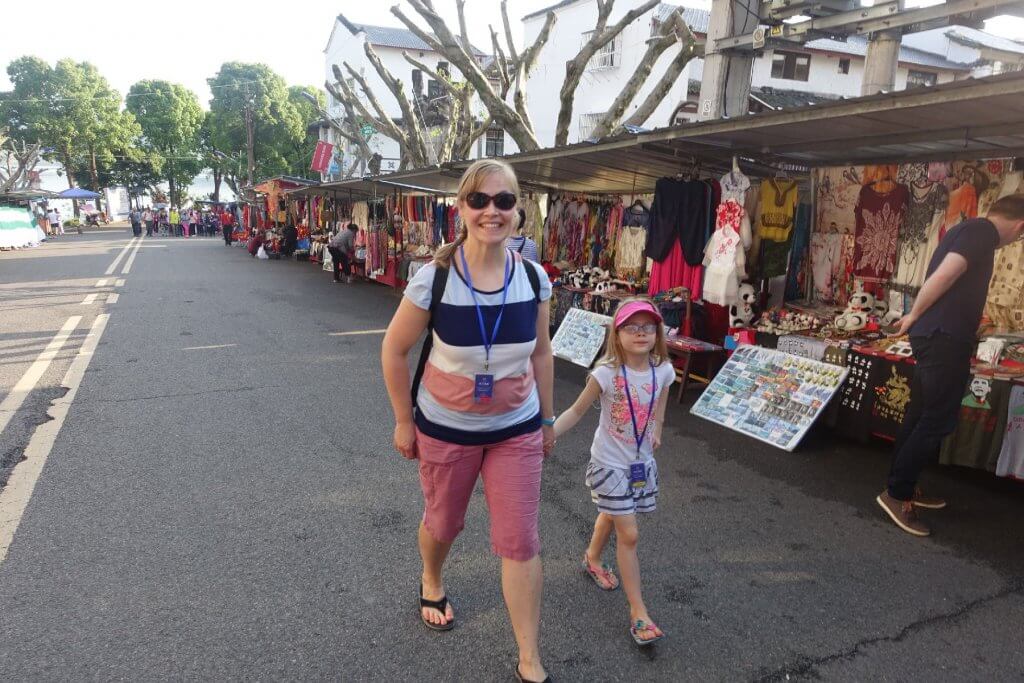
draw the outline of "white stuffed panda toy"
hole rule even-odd
[[[745,283],[740,285],[738,292],[738,302],[730,307],[729,311],[730,317],[730,328],[749,327],[755,316],[753,305],[756,300],[756,292],[752,285]]]
[[[847,309],[848,312],[858,312],[867,315],[872,313],[876,305],[876,298],[871,294],[858,289],[851,296]]]
[[[861,330],[867,326],[868,318],[867,314],[857,311],[846,311],[838,317],[835,322],[835,327],[839,330],[845,332],[853,332]]]

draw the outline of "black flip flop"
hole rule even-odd
[[[423,608],[434,609],[438,610],[442,615],[446,615],[446,610],[449,602],[446,596],[437,601],[433,601],[423,598],[422,584],[420,584],[418,597],[420,608],[419,612],[421,620],[425,626],[434,631],[448,631],[454,628],[455,624],[454,618],[450,620],[445,624],[436,624],[429,621],[423,615]]]
[[[519,665],[517,663],[515,670],[515,675],[518,683],[553,683],[553,678],[549,675],[541,682],[530,681],[530,680],[523,678],[519,669]]]

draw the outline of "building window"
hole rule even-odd
[[[678,125],[689,122],[698,120],[698,102],[690,100],[681,104],[674,110],[671,122],[671,125]]]
[[[486,131],[485,146],[485,157],[500,157],[504,155],[504,130],[499,128],[497,129],[489,129]]]
[[[427,98],[430,100],[435,100],[441,98],[443,95],[443,89],[440,82],[432,79],[427,82]]]
[[[851,61],[849,58],[840,58],[838,66],[838,73],[843,75],[849,74]]]
[[[619,66],[621,59],[619,49],[621,45],[621,36],[620,34],[606,44],[596,52],[588,64],[586,69],[591,70],[613,68]],[[583,34],[583,44],[587,43],[593,35],[594,31],[588,31]]]
[[[789,80],[808,81],[811,56],[807,54],[793,52],[775,51],[772,57],[772,78]]]
[[[579,121],[580,141],[587,140],[591,138],[596,127],[605,116],[605,112],[582,114]]]
[[[907,80],[907,89],[922,87],[933,86],[937,84],[937,73],[913,70],[909,70]]]

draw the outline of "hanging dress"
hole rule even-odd
[[[717,227],[706,247],[704,260],[705,272],[703,291],[703,300],[723,307],[737,303],[739,283],[745,276],[745,259],[740,230],[742,223],[747,222],[749,231],[749,220],[742,205],[734,199],[730,198],[718,205],[717,212]]]
[[[855,210],[856,226],[856,239],[854,255],[854,276],[865,283],[865,290],[877,294],[881,293],[881,288],[891,280],[895,267],[898,235],[909,202],[909,191],[906,185],[890,182],[892,190],[884,194],[877,192],[873,183],[862,187]]]
[[[896,271],[893,280],[893,290],[915,296],[924,281],[928,264],[928,257],[937,245],[939,232],[945,218],[948,199],[948,192],[941,183],[931,183],[923,188],[913,183],[909,187],[909,202],[905,217],[899,230]]]
[[[758,219],[758,234],[761,243],[760,270],[761,277],[768,278],[786,274],[798,199],[797,182],[770,178],[761,184],[761,198]]]

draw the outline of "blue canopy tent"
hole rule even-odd
[[[99,193],[94,192],[80,188],[71,188],[58,194],[59,198],[68,199],[94,199],[100,197]]]

